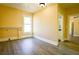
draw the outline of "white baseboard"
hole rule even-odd
[[[79,37],[79,35],[72,35],[78,37]]]
[[[10,40],[14,40],[19,39],[18,37],[10,37]]]
[[[8,38],[0,38],[0,42],[8,41]]]
[[[15,40],[24,38],[31,37],[33,36],[31,35],[26,35],[28,36],[23,36],[19,38],[17,37],[10,37],[10,40]],[[9,37],[4,37],[6,38],[0,38],[0,42],[7,41],[9,40]]]
[[[51,44],[56,45],[57,47],[58,43],[58,42],[46,39],[42,37],[36,36],[37,35],[33,36],[38,39],[48,43]]]
[[[20,37],[22,38],[33,37],[31,36],[33,35],[27,35],[25,36]]]
[[[9,37],[4,37],[6,38],[0,38],[0,42],[7,41],[9,40]],[[19,38],[16,37],[10,37],[10,40],[15,40]]]

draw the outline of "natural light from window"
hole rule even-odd
[[[24,18],[24,32],[31,32],[32,30],[32,18],[28,16],[27,16],[25,17]]]

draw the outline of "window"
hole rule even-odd
[[[24,32],[31,32],[32,30],[32,21],[31,17],[27,17],[29,16],[25,17],[24,18]]]

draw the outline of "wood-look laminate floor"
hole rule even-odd
[[[68,43],[61,43],[59,47],[55,46],[50,44],[34,38],[27,38],[29,39],[25,39],[10,41],[4,42],[0,42],[0,55],[72,55],[79,54],[79,50],[76,51],[69,47],[74,47],[75,49],[74,44]],[[76,49],[79,49],[79,47],[76,47]],[[71,44],[71,45],[70,46],[70,44]],[[71,46],[72,45],[74,46]]]

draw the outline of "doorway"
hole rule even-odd
[[[79,37],[79,17],[77,16],[73,16],[75,17],[70,18],[69,23],[69,37],[73,38],[74,37]]]

